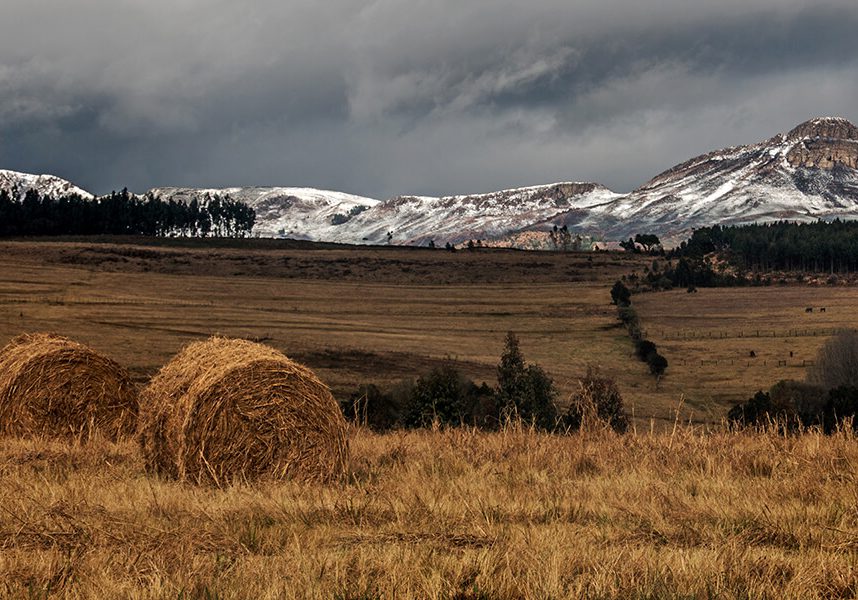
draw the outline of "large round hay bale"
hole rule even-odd
[[[274,479],[327,480],[338,477],[345,472],[348,456],[346,422],[328,388],[307,368],[292,361],[275,349],[245,340],[214,337],[209,340],[191,343],[161,369],[142,393],[139,434],[147,469],[170,478],[222,485],[232,482],[269,478]]]
[[[0,433],[27,437],[40,435],[88,440],[96,432],[112,440],[135,433],[139,394],[126,369],[89,348],[62,336],[44,333],[18,335],[0,351]]]

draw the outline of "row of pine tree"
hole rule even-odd
[[[834,220],[830,222],[820,221],[808,223],[780,222],[735,226],[713,226],[695,230],[691,238],[677,249],[676,256],[701,257],[712,252],[724,252],[732,263],[747,269],[761,270],[810,271],[818,272],[849,273],[858,270],[858,222]]]
[[[0,236],[120,235],[245,237],[249,235],[255,222],[255,214],[252,208],[227,196],[207,195],[200,201],[195,199],[188,203],[161,200],[151,195],[141,197],[131,194],[126,190],[91,199],[75,195],[52,197],[30,190],[20,198],[0,190]]]

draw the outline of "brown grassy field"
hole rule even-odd
[[[80,341],[126,364],[141,383],[185,344],[214,333],[260,340],[311,366],[341,399],[361,381],[387,383],[420,374],[452,356],[469,376],[492,383],[506,330],[518,332],[525,355],[553,375],[565,400],[589,364],[616,378],[636,429],[623,436],[598,431],[561,437],[510,427],[494,434],[466,430],[376,433],[353,429],[350,476],[336,485],[284,483],[212,489],[164,481],[145,474],[136,444],[99,442],[86,446],[0,437],[0,598],[282,598],[508,600],[519,598],[858,598],[858,443],[850,435],[727,433],[717,425],[728,405],[785,377],[799,378],[831,328],[855,325],[858,290],[845,287],[782,287],[678,291],[634,296],[644,327],[671,363],[657,388],[617,323],[607,290],[620,275],[643,268],[643,259],[614,254],[536,254],[498,251],[470,253],[388,248],[353,249],[290,243],[224,243],[61,240],[0,243],[0,342],[24,331],[55,331]],[[805,306],[826,307],[826,313],[805,313]]]
[[[746,399],[759,389],[766,389],[781,379],[804,379],[807,366],[813,362],[820,347],[837,328],[858,327],[858,288],[833,286],[818,287],[778,286],[773,287],[700,289],[695,295],[681,290],[634,296],[634,304],[640,313],[644,328],[670,362],[669,373],[660,386],[662,394],[685,397],[687,410],[692,411],[694,420],[716,420],[733,403]],[[806,313],[807,306],[815,310]]]
[[[4,242],[0,246],[0,342],[24,331],[53,331],[88,344],[125,365],[143,382],[186,343],[215,333],[264,341],[314,369],[341,399],[363,382],[387,383],[418,376],[451,357],[469,377],[492,384],[506,330],[517,332],[527,359],[540,364],[556,379],[564,403],[589,364],[616,378],[630,412],[644,425],[650,418],[669,426],[678,407],[694,422],[719,422],[730,405],[784,378],[803,378],[805,366],[833,327],[858,326],[858,288],[802,286],[700,290],[697,295],[678,291],[636,295],[634,301],[645,329],[670,361],[667,376],[657,385],[644,364],[633,359],[630,341],[617,323],[607,290],[620,275],[644,268],[647,258],[604,253],[450,252],[411,248],[354,248],[256,240],[218,244],[186,241],[109,240],[105,242]],[[805,313],[806,306],[827,307],[826,313]]]
[[[629,343],[624,331],[616,327],[615,310],[609,303],[607,285],[640,261],[620,255],[554,254],[496,251],[471,253],[389,248],[349,249],[167,248],[106,244],[0,243],[0,338],[7,339],[22,331],[49,330],[80,340],[125,364],[143,381],[189,341],[216,334],[261,340],[314,369],[341,399],[363,382],[387,383],[419,375],[452,357],[469,376],[492,383],[506,331],[518,332],[527,358],[545,365],[567,397],[588,363],[597,362],[618,373],[627,371],[643,384],[649,380],[643,365],[628,362]]]
[[[353,464],[350,480],[336,485],[265,484],[216,490],[162,481],[145,476],[134,445],[98,443],[84,448],[43,441],[0,440],[0,596],[30,598],[389,598],[474,599],[617,598],[821,599],[858,597],[858,443],[849,436],[708,433],[682,426],[672,433],[618,435],[601,432],[562,436],[510,429],[495,434],[461,430],[381,434],[357,431],[352,434]]]

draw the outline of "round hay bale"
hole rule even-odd
[[[0,433],[28,437],[41,435],[89,440],[96,432],[113,441],[135,432],[138,406],[138,392],[126,369],[114,361],[99,354],[87,347],[62,336],[44,333],[18,335],[0,351]]]
[[[245,340],[214,337],[187,346],[161,369],[141,395],[141,409],[138,433],[147,469],[170,478],[219,485],[262,478],[324,481],[339,477],[345,472],[348,460],[347,429],[345,420],[329,389],[307,368],[292,361],[275,349]]]

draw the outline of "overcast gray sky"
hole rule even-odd
[[[564,180],[597,181],[617,191],[628,191],[684,159],[719,147],[759,141],[817,115],[840,115],[858,121],[858,0],[389,0],[367,1],[331,0],[4,0],[0,36],[0,168],[61,175],[98,194],[126,186],[138,192],[157,186],[293,185],[336,189],[381,198],[396,194],[469,193]]]

